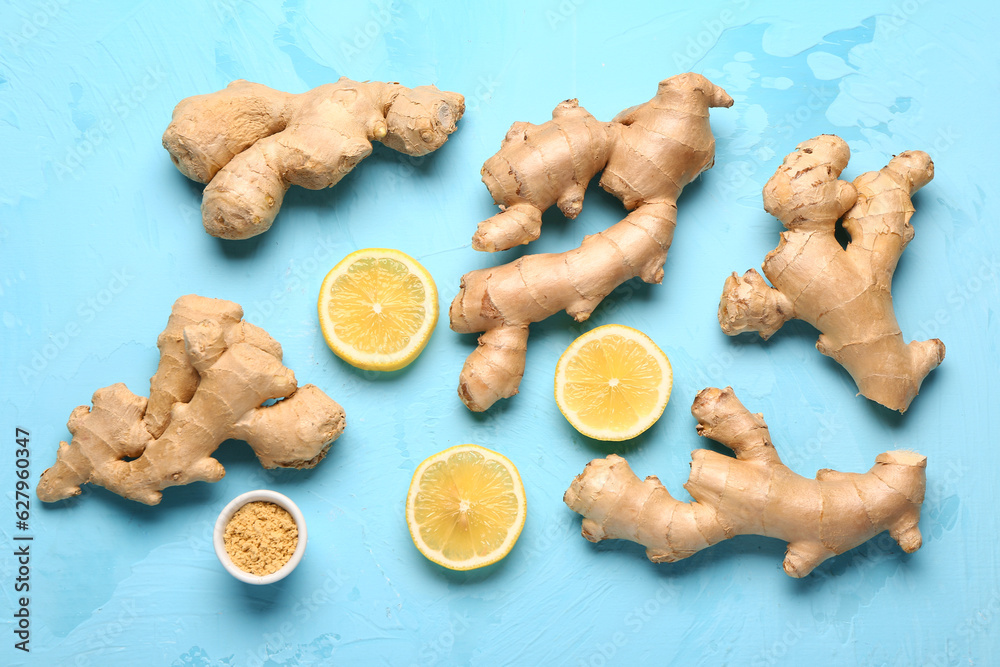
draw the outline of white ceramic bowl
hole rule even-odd
[[[213,535],[214,548],[221,563],[230,574],[241,581],[251,584],[261,585],[277,582],[292,572],[303,557],[307,540],[306,524],[303,516],[296,504],[283,494],[268,490],[261,489],[244,493],[232,500],[221,512],[216,522]],[[287,563],[278,570],[270,574],[262,576],[252,574],[243,570],[233,563],[225,547],[224,538],[225,530],[232,516],[244,505],[257,501],[269,502],[284,508],[291,515],[297,526],[298,539],[295,551]]]

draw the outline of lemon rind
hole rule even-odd
[[[516,467],[508,458],[493,450],[475,444],[466,444],[450,447],[429,457],[419,464],[414,473],[407,496],[405,511],[407,524],[411,538],[419,552],[429,560],[452,571],[467,571],[492,565],[506,557],[516,543],[523,529],[526,518],[526,499],[522,480]],[[518,507],[515,522],[501,546],[487,555],[460,562],[454,561],[444,557],[441,552],[430,547],[424,542],[416,528],[412,508],[419,489],[418,482],[424,470],[432,464],[446,459],[460,451],[475,451],[487,458],[500,462],[511,475],[518,493]]]
[[[439,316],[439,305],[437,288],[432,276],[416,259],[399,250],[387,248],[364,248],[348,254],[329,271],[322,281],[317,306],[321,332],[328,346],[340,358],[349,364],[362,370],[391,371],[402,369],[414,361],[426,347],[436,326]],[[333,324],[324,310],[324,298],[331,284],[355,262],[363,258],[387,258],[399,260],[415,275],[419,277],[425,286],[427,294],[423,304],[429,315],[408,346],[393,354],[369,354],[361,353],[335,335]]]
[[[667,356],[647,334],[635,328],[619,324],[606,324],[585,333],[575,339],[558,359],[554,380],[554,393],[557,407],[570,424],[580,433],[593,439],[610,442],[620,442],[637,437],[653,426],[660,418],[665,410],[672,392],[673,378],[672,366]],[[658,353],[670,378],[661,407],[654,417],[644,427],[621,432],[608,429],[593,429],[581,423],[579,419],[574,419],[575,413],[565,408],[560,387],[560,379],[565,380],[565,369],[571,354],[577,351],[591,340],[611,333],[608,329],[627,332],[626,337],[646,341],[645,349],[655,355]]]

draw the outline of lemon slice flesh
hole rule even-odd
[[[505,456],[477,445],[467,444],[450,448],[428,458],[416,468],[406,501],[406,519],[413,541],[420,552],[431,561],[452,570],[471,570],[495,563],[508,554],[520,535],[526,516],[526,501],[523,485],[516,467]]]
[[[320,326],[326,342],[337,355],[352,365],[362,369],[388,371],[400,369],[412,362],[426,346],[438,318],[438,299],[436,287],[430,274],[413,258],[397,250],[374,248],[354,251],[338,263],[326,276],[321,286],[318,304]]]
[[[619,441],[636,437],[654,424],[661,415],[669,399],[672,386],[672,369],[667,357],[648,336],[630,327],[613,324],[599,327],[577,338],[566,350],[557,363],[554,388],[557,405],[570,423],[582,434],[599,440]]]

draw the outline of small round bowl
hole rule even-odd
[[[214,527],[213,540],[215,551],[220,562],[233,577],[246,583],[258,585],[270,584],[281,580],[293,571],[303,557],[307,540],[307,532],[304,517],[296,504],[283,494],[273,491],[261,489],[241,494],[226,505],[220,514]],[[255,501],[269,502],[279,506],[289,512],[296,524],[298,533],[298,539],[295,551],[287,563],[271,574],[260,576],[247,572],[233,563],[225,547],[224,536],[226,527],[233,516],[242,506]]]

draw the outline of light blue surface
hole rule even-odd
[[[997,8],[990,2],[696,3],[681,11],[660,3],[500,2],[472,11],[396,3],[250,2],[84,3],[6,2],[0,9],[0,218],[3,399],[0,408],[3,629],[0,663],[51,665],[287,665],[376,663],[651,664],[997,664],[1000,632],[996,445],[998,353],[997,109]],[[445,310],[464,272],[517,256],[477,254],[468,244],[477,222],[496,211],[478,173],[513,121],[544,122],[558,101],[574,96],[601,120],[652,96],[659,80],[688,68],[705,74],[736,98],[735,107],[711,112],[718,148],[716,167],[685,192],[662,286],[626,285],[582,328],[561,315],[533,328],[521,394],[481,416],[468,413],[455,394],[458,373],[476,338],[452,333],[444,316],[424,354],[405,371],[372,378],[349,367],[328,351],[318,330],[314,306],[320,280],[336,261],[355,248],[392,245],[417,257],[434,274]],[[14,427],[30,429],[32,480],[53,462],[69,413],[96,389],[120,381],[144,395],[157,362],[155,342],[175,298],[190,292],[237,301],[284,346],[286,365],[343,403],[349,428],[316,470],[263,472],[242,443],[228,442],[218,454],[229,473],[221,483],[170,489],[159,507],[138,506],[98,489],[55,507],[32,506],[31,655],[12,649]],[[654,565],[630,542],[592,545],[579,536],[579,518],[561,503],[562,492],[590,459],[617,451],[682,497],[690,450],[701,446],[688,407],[699,388],[728,383],[751,410],[764,413],[780,452],[797,471],[810,476],[819,468],[866,471],[880,451],[911,447],[929,456],[922,549],[907,557],[886,536],[822,566],[806,581],[791,580],[780,571],[783,543],[741,537],[673,565]],[[757,266],[776,243],[780,225],[761,209],[760,188],[793,144],[825,131],[843,135],[854,153],[846,178],[880,167],[902,149],[924,149],[934,157],[937,178],[916,196],[915,237],[900,262],[893,288],[897,313],[906,338],[941,337],[948,356],[903,418],[855,396],[849,375],[814,350],[815,331],[793,322],[767,343],[724,337],[714,316],[725,275]],[[467,114],[442,150],[418,162],[380,148],[332,191],[291,190],[274,229],[248,242],[222,242],[204,234],[198,216],[201,187],[178,174],[159,142],[176,101],[245,78],[297,93],[342,76],[438,86],[467,95]],[[429,454],[466,441],[506,453],[521,470],[530,504],[526,527],[512,554],[497,566],[467,574],[447,572],[423,559],[410,542],[402,510],[414,466]],[[613,321],[648,332],[670,356],[676,373],[673,399],[658,424],[632,444],[610,446],[581,438],[560,415],[551,396],[555,361],[574,336]],[[309,521],[309,547],[296,573],[268,589],[245,586],[224,573],[211,548],[211,525],[227,500],[261,486],[292,496]],[[623,217],[620,203],[592,186],[582,215],[571,223],[551,214],[534,251],[564,250]]]

